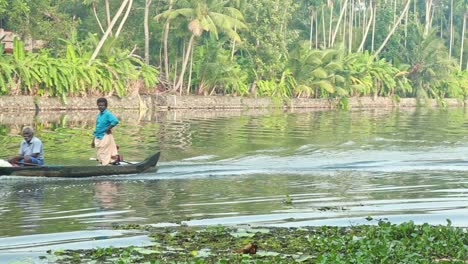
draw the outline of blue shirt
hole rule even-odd
[[[22,141],[20,147],[19,151],[19,155],[24,156],[30,156],[33,154],[38,154],[37,159],[40,160],[44,160],[43,144],[42,144],[41,140],[36,137],[33,137],[29,143],[25,140]]]
[[[94,136],[99,139],[102,139],[106,133],[107,129],[111,126],[116,126],[119,122],[119,120],[107,109],[102,112],[100,112],[97,116],[96,123],[96,127],[93,133]]]

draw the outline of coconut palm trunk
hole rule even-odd
[[[192,34],[189,41],[188,46],[183,57],[182,67],[181,70],[178,81],[177,82],[174,88],[174,91],[177,91],[179,89],[181,89],[183,82],[186,69],[190,56],[190,54],[193,48],[193,43],[195,38],[195,34]]]
[[[236,45],[236,41],[234,40],[232,40],[231,43],[232,43],[231,54],[231,60],[233,60],[235,52]],[[234,30],[237,34],[237,28],[235,25]],[[192,68],[192,61],[193,61],[191,57],[191,67],[189,68]],[[191,71],[190,74],[191,76]]]
[[[326,48],[327,48],[326,36],[326,32],[325,17],[324,7],[323,4],[321,8],[322,18],[322,29],[323,43],[323,47]]]
[[[106,31],[99,42],[90,59],[89,62],[90,63],[96,58],[98,54],[104,43],[107,39],[112,30],[113,27],[122,14],[123,11],[127,5],[129,1],[130,0],[124,0],[117,12]]]
[[[128,4],[126,12],[123,18],[120,23],[116,33],[115,36],[117,37],[119,36],[124,25],[128,17],[131,10],[132,4],[133,4],[133,0],[130,0]]]
[[[460,70],[462,70],[463,64],[462,66],[463,60],[464,47],[464,43],[466,28],[466,23],[468,16],[468,11],[466,10],[465,10],[463,18],[463,24],[462,28],[461,43],[460,60]],[[467,63],[468,65],[468,62]]]
[[[372,53],[374,51],[375,41],[375,32],[376,24],[377,8],[377,2],[374,7],[371,8],[374,8],[374,17],[372,23],[373,24],[372,27],[372,36],[371,45],[371,49]]]
[[[404,41],[404,46],[407,47],[408,31],[408,22],[409,12],[407,12],[405,16],[405,21],[404,32],[405,36]]]
[[[145,6],[144,17],[144,26],[145,44],[145,49],[144,53],[145,53],[144,57],[146,65],[147,64],[149,64],[149,12],[152,1],[153,0],[146,0]]]
[[[355,11],[354,4],[355,6],[355,1],[353,0],[351,0],[351,7],[349,21],[349,41],[348,46],[349,44],[348,51],[350,53],[352,52],[353,36],[353,31]]]
[[[359,52],[363,51],[364,45],[367,38],[368,34],[369,31],[371,26],[372,26],[372,22],[374,18],[373,6],[372,0],[370,2],[371,9],[370,7],[370,16],[369,21],[366,28],[360,45],[358,49],[358,53]]]
[[[432,19],[431,20],[432,8],[432,0],[425,0],[426,4],[425,17],[425,28],[424,35],[427,35],[431,27],[431,23]]]
[[[451,0],[450,5],[450,32],[449,49],[449,57],[450,59],[452,55],[453,37],[453,16],[454,0]]]
[[[191,94],[190,93],[191,84],[192,80],[193,64],[193,52],[191,52],[190,61],[189,78],[187,88],[187,95]]]
[[[328,40],[328,46],[331,46],[332,29],[333,18],[334,10],[334,4],[332,0],[330,3],[329,1],[330,13],[329,25]]]
[[[316,27],[315,34],[315,48],[318,48],[318,28],[319,30],[318,24],[319,26],[318,21],[318,14],[316,11],[315,16],[315,23]]]
[[[342,7],[339,18],[337,22],[337,24],[333,33],[332,42],[331,40],[331,45],[333,48],[336,37],[338,31],[340,26],[341,21],[343,18],[344,13],[347,8],[347,6],[348,0],[345,0],[345,1]]]
[[[169,76],[170,78],[169,71],[169,67],[168,48],[168,40],[170,25],[170,19],[168,18],[165,24],[163,40],[164,52],[164,60],[165,76],[167,81],[169,82]],[[171,10],[172,8],[172,1],[174,0],[169,0],[169,9],[167,10]]]
[[[105,32],[103,27],[97,14],[96,5],[96,3],[93,3],[92,6],[93,13],[100,29],[103,34]]]
[[[384,41],[374,55],[374,58],[376,58],[380,53],[383,49],[391,37],[394,33],[396,29],[399,25],[406,14],[406,12],[408,12],[411,1],[412,0],[407,0],[407,2],[404,9],[401,14],[397,20],[394,24],[391,30],[388,34]]]
[[[111,24],[111,22],[110,7],[109,0],[105,0],[105,7],[106,17],[107,27],[109,28]],[[110,35],[112,35],[112,31],[111,30]]]
[[[310,13],[310,28],[309,45],[309,49],[312,49],[313,41],[313,35],[314,19],[314,15],[312,11]]]

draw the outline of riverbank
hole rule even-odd
[[[383,221],[373,221],[369,218],[371,225],[365,225],[346,227],[334,227],[330,226],[294,228],[254,227],[247,226],[231,227],[222,226],[204,227],[192,227],[182,226],[165,228],[133,225],[129,226],[116,226],[117,229],[131,229],[146,230],[154,243],[152,247],[101,248],[90,250],[72,250],[52,252],[47,258],[56,260],[60,263],[77,263],[88,262],[111,263],[465,263],[468,259],[468,236],[465,229],[450,226],[450,222],[445,226],[416,225],[412,222],[393,224]]]
[[[296,109],[304,108],[313,109],[333,109],[339,107],[339,100],[300,98],[292,98],[282,101],[275,100],[270,98],[237,97],[229,96],[183,96],[164,94],[150,95],[131,96],[122,98],[114,97],[109,97],[109,107],[113,109],[126,109],[130,110],[149,109],[161,110],[182,109],[222,109],[226,110],[233,109],[264,109],[273,108]],[[96,110],[96,97],[73,97],[67,98],[66,102],[62,102],[59,98],[23,96],[0,96],[0,111],[22,111],[26,110],[33,111],[76,110]],[[382,108],[405,107],[415,107],[421,105],[436,107],[440,105],[438,101],[433,99],[419,100],[412,98],[401,98],[397,100],[390,98],[379,97],[375,98],[371,97],[357,97],[353,98],[349,98],[348,105],[350,109]],[[457,107],[466,105],[465,101],[457,99],[444,99],[444,106]]]

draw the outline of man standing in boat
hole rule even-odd
[[[43,145],[40,139],[34,136],[34,128],[27,126],[22,129],[22,133],[23,139],[20,145],[19,155],[12,158],[8,161],[12,164],[15,165],[27,166],[44,165],[44,158]]]
[[[94,137],[91,146],[96,149],[97,158],[101,165],[107,165],[114,162],[118,161],[118,153],[116,144],[114,138],[112,134],[112,128],[116,126],[120,121],[107,109],[108,103],[106,98],[98,98],[97,101],[97,105],[100,112],[97,116],[96,123],[96,127],[93,133]]]

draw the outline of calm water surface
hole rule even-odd
[[[369,222],[365,218],[386,219],[395,223],[411,220],[417,223],[445,224],[449,218],[455,226],[468,226],[468,113],[463,109],[413,109],[407,110],[329,111],[291,113],[270,111],[249,113],[212,111],[207,113],[175,112],[146,113],[116,112],[123,122],[113,131],[126,160],[141,160],[157,150],[162,152],[158,172],[145,174],[75,179],[27,178],[1,176],[0,184],[0,260],[8,260],[53,248],[80,248],[109,246],[142,245],[150,243],[144,234],[111,229],[114,223],[152,224],[161,226],[178,224],[197,225],[243,224],[284,226],[325,225],[352,225]],[[93,165],[93,149],[89,148],[95,112],[27,115],[18,120],[19,113],[0,113],[0,159],[16,154],[20,139],[19,132],[23,124],[33,124],[46,147],[46,160],[48,164],[74,164]]]

